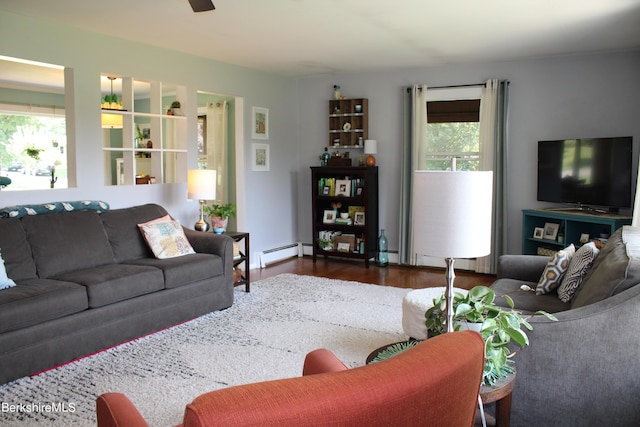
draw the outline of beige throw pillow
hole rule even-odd
[[[156,258],[160,259],[171,258],[185,255],[195,253],[184,233],[179,221],[173,220],[167,214],[167,216],[138,225],[143,237],[154,254]]]

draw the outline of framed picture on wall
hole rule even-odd
[[[252,143],[252,171],[270,171],[270,166],[269,145],[262,143]]]
[[[258,139],[269,140],[269,112],[268,108],[256,107],[252,107],[252,139]]]

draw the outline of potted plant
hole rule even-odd
[[[181,109],[181,103],[178,101],[173,101],[171,104],[171,109],[172,115],[179,116],[183,115],[182,114]]]
[[[216,234],[222,234],[226,229],[229,217],[232,216],[235,218],[236,214],[236,205],[232,203],[222,204],[217,204],[215,203],[209,206],[205,205],[203,208],[211,220],[212,228]]]
[[[453,296],[454,324],[454,330],[467,329],[475,329],[481,334],[485,344],[485,366],[483,374],[483,385],[493,385],[495,381],[514,372],[511,358],[514,353],[508,348],[512,341],[522,348],[529,344],[529,340],[522,326],[529,330],[533,329],[519,311],[513,309],[514,305],[513,300],[507,295],[503,295],[510,309],[506,309],[495,304],[495,292],[491,288],[484,286],[476,286],[465,295],[456,291]],[[431,337],[446,332],[446,302],[444,294],[433,299],[434,305],[426,311],[425,316],[426,320],[425,324]],[[555,316],[543,311],[535,312],[555,321]],[[467,324],[476,324],[476,327],[469,328]]]

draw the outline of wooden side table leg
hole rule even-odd
[[[245,238],[245,253],[246,257],[245,266],[245,281],[246,279],[245,288],[245,292],[250,292],[250,244],[249,240],[250,236],[247,232],[247,234]]]
[[[512,393],[510,393],[501,399],[496,402],[496,427],[509,427],[510,425],[511,404],[512,398]]]

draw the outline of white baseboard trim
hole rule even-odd
[[[269,263],[272,263],[296,256],[300,257],[313,255],[313,246],[311,243],[298,242],[288,245],[263,251],[258,253],[258,258],[260,262],[260,268],[266,268]],[[416,266],[423,267],[429,267],[446,268],[445,260],[440,258],[425,256],[419,256],[417,260]],[[476,259],[456,259],[453,267],[457,270],[475,271]],[[398,252],[389,252],[389,262],[392,264],[398,264]]]

